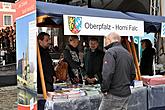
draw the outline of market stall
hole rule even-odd
[[[17,52],[18,78],[19,82],[21,82],[24,87],[25,84],[28,88],[36,93],[36,81],[37,75],[36,77],[37,67],[37,55],[36,50],[39,54],[39,49],[35,47],[37,47],[37,43],[36,38],[38,30],[36,27],[36,25],[39,27],[47,27],[62,28],[65,35],[79,35],[104,36],[114,31],[120,33],[121,36],[139,36],[143,36],[145,27],[143,20],[138,20],[138,18],[130,16],[121,12],[115,11],[95,9],[63,5],[52,3],[48,3],[36,1],[36,5],[33,0],[33,5],[29,4],[29,0],[24,0],[24,2],[20,2],[19,8],[22,9],[21,14],[17,19],[17,30],[19,30],[17,36],[17,47],[18,51]],[[41,76],[42,84],[43,92],[43,96],[39,97],[38,96],[38,100],[46,100],[46,107],[52,109],[64,110],[65,108],[74,110],[82,108],[84,110],[94,110],[98,108],[101,100],[100,88],[96,85],[89,87],[90,86],[79,85],[65,86],[62,83],[62,87],[58,88],[57,89],[58,85],[54,85],[55,92],[47,94],[45,88],[44,82],[44,78]],[[145,110],[148,108],[147,103],[147,89],[149,88],[143,87],[138,88],[132,88],[132,95],[130,99],[129,108],[131,110],[135,108],[142,108]],[[139,79],[141,78],[136,54],[133,39],[133,37],[130,38],[132,42],[130,47],[127,37],[126,39],[127,47],[131,54],[133,54],[137,72],[136,78]],[[82,20],[80,24],[81,29],[74,32],[68,28],[69,24],[68,25],[69,16],[75,18],[79,18]],[[27,105],[32,108],[36,107],[36,94],[33,94],[27,97],[26,93],[24,93],[25,99],[23,103]],[[40,70],[41,75],[43,77],[42,66],[38,55],[38,62]],[[25,27],[29,27],[22,30],[22,22]],[[28,5],[27,8],[24,6]],[[150,107],[155,107],[154,105]]]
[[[44,26],[59,27],[64,29],[64,35],[82,35],[101,36],[105,36],[111,32],[115,32],[114,31],[118,33],[122,36],[143,36],[144,32],[144,22],[136,19],[136,18],[131,17],[121,12],[115,11],[106,10],[94,9],[79,7],[64,5],[63,5],[52,3],[37,2],[37,26]],[[55,92],[44,95],[44,97],[46,100],[46,106],[51,109],[57,109],[61,110],[66,109],[82,109],[89,110],[98,109],[101,99],[100,88],[96,90],[96,88],[92,89],[92,87],[86,88],[88,86],[84,86],[80,85],[80,87],[69,87],[71,86],[64,87],[65,89],[60,88],[60,90],[55,91]],[[139,107],[143,107],[146,110],[146,99],[146,88],[141,88],[135,89],[133,88],[132,90],[134,94],[131,99],[130,108],[132,108],[136,105]],[[69,26],[68,22],[70,17],[73,17],[74,19],[78,18],[80,20],[81,30],[80,28],[73,32],[73,31],[68,28]],[[137,79],[140,79],[140,74],[138,66],[137,57],[135,52],[135,48],[133,48],[132,53],[133,54],[135,59],[136,65],[138,71],[137,75]],[[141,98],[137,98],[137,94],[142,94]],[[131,46],[134,47],[133,38]],[[44,100],[41,97],[37,99]],[[144,102],[141,101],[143,98]],[[51,21],[51,23],[49,22],[47,21]],[[72,96],[74,97],[70,97],[70,95]],[[138,102],[139,104],[135,104]],[[95,108],[90,108],[93,107]]]

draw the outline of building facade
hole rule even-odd
[[[4,2],[0,2],[0,29],[5,28],[8,26],[13,26],[14,23],[16,19],[15,16],[16,11],[15,6],[15,4],[13,3]]]

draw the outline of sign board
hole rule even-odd
[[[165,37],[165,22],[162,22],[161,29],[161,37]]]
[[[121,36],[144,36],[144,22],[142,21],[132,20],[120,19],[110,18],[92,17],[87,16],[69,15],[63,15],[64,23],[64,35],[88,35],[103,36],[107,35],[111,32],[116,32]]]
[[[36,11],[36,0],[19,0],[16,4],[16,18],[19,19],[17,18],[22,17],[34,11]]]
[[[16,8],[17,12],[16,13],[16,42],[17,64],[17,82],[20,86],[18,94],[18,104],[17,109],[20,110],[37,110],[37,65],[37,54],[36,52],[37,38],[36,15],[36,0],[19,0],[16,4]]]

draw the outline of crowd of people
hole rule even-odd
[[[78,36],[70,36],[68,40],[68,44],[65,48],[63,52],[63,61],[67,63],[68,76],[69,79],[71,84],[84,84],[95,84],[99,83],[101,86],[101,91],[103,95],[102,101],[99,110],[108,110],[109,107],[115,109],[127,109],[128,101],[130,94],[131,94],[130,85],[133,81],[135,79],[136,73],[133,58],[131,54],[123,47],[121,42],[121,38],[117,33],[113,32],[109,34],[109,35],[105,37],[105,47],[106,51],[101,50],[97,47],[99,47],[98,39],[94,37],[90,39],[89,40],[89,47],[84,50],[83,56],[83,60],[81,61],[80,59],[78,47],[79,43],[79,39]],[[38,36],[38,43],[39,43],[41,59],[44,76],[45,79],[46,91],[54,91],[53,88],[53,77],[56,77],[56,74],[52,65],[53,64],[50,55],[49,56],[50,35],[44,32],[40,32]],[[149,48],[153,47],[142,40],[143,55],[142,56],[141,63],[140,67],[144,66],[143,63],[146,60],[145,55],[145,51],[150,50],[154,50]],[[42,89],[40,75],[38,70],[38,80],[37,78],[38,84],[37,82],[38,93],[42,93]],[[146,74],[152,73],[152,67],[148,67],[149,71],[145,71]],[[153,60],[154,51],[152,51],[153,53],[150,58],[150,60],[154,61]],[[41,104],[40,107],[44,105],[40,103],[37,104]],[[150,62],[150,65],[152,65],[152,62]],[[143,71],[142,74],[144,74]]]
[[[5,29],[1,29],[0,32],[0,50],[15,50],[16,48],[16,32],[15,28],[14,28],[11,26],[7,27]]]
[[[15,23],[14,22],[14,26],[9,26],[5,28],[2,28],[0,31],[0,64],[3,65],[14,63],[16,63],[16,29],[15,31],[16,27]]]

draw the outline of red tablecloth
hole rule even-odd
[[[165,76],[142,76],[142,80],[145,85],[156,85],[165,84]]]

